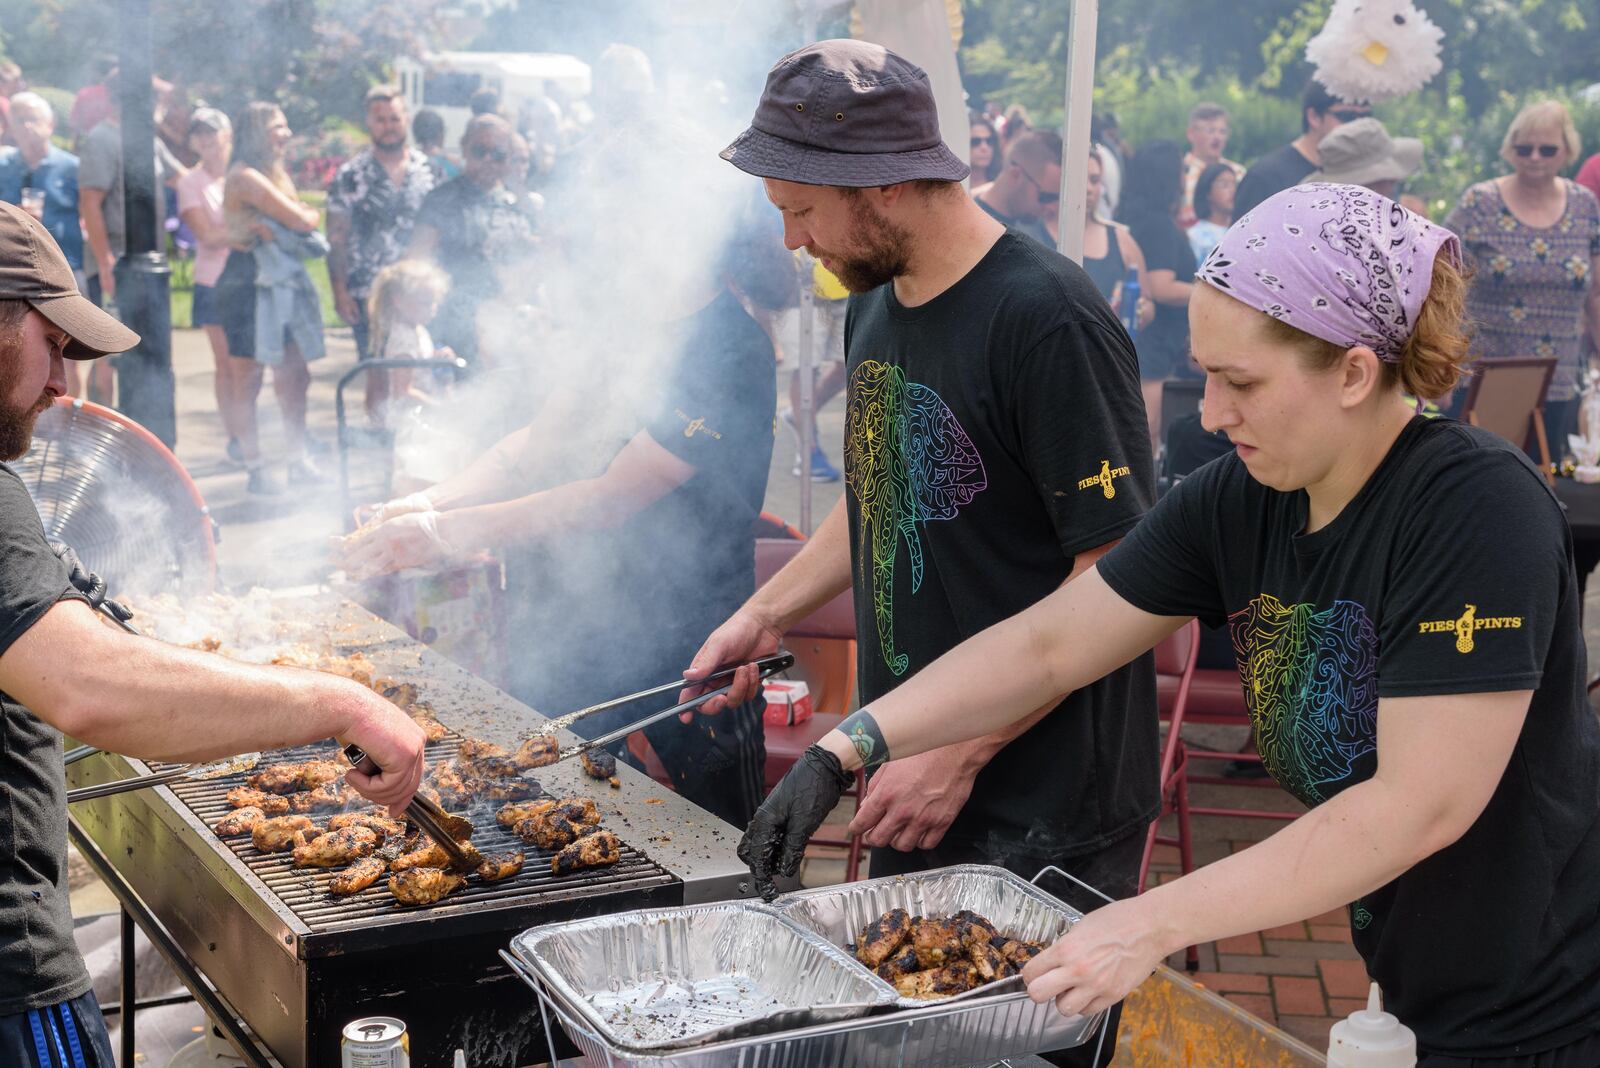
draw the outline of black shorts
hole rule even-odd
[[[97,1000],[92,991],[76,999],[43,1008],[7,1016],[0,1016],[0,1065],[19,1068],[116,1068],[109,1038]]]
[[[230,356],[255,358],[256,264],[253,253],[236,251],[229,255],[222,273],[214,288],[214,306],[217,320],[223,327]]]

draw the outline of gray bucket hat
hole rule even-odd
[[[852,40],[828,40],[813,44],[787,55],[771,69],[751,126],[719,155],[751,175],[814,185],[873,187],[917,180],[962,181],[969,175],[969,167],[942,142],[933,91],[926,72],[877,44]]]
[[[1318,147],[1322,168],[1304,180],[1310,182],[1362,185],[1377,181],[1403,181],[1414,175],[1423,166],[1424,144],[1416,138],[1392,138],[1378,118],[1365,117],[1342,124],[1325,136]]]

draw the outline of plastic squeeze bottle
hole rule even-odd
[[[1393,1015],[1382,1010],[1378,984],[1374,982],[1370,988],[1367,1008],[1356,1012],[1333,1026],[1330,1033],[1327,1061],[1328,1068],[1413,1068],[1417,1063],[1415,1035]]]

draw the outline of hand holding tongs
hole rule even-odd
[[[415,794],[405,810],[408,819],[416,824],[449,855],[451,869],[468,874],[477,869],[483,862],[482,854],[469,841],[473,826],[470,820],[446,812],[420,792]],[[344,747],[344,753],[354,769],[368,775],[378,775],[381,770],[358,745],[350,744]]]
[[[632,733],[699,707],[715,697],[725,695],[731,688],[731,683],[654,713],[602,735],[560,750],[552,763],[558,763],[622,740]],[[716,671],[700,681],[682,679],[589,707],[548,722],[540,733],[549,734],[587,716],[633,702],[642,698],[691,686],[704,685],[718,679],[731,677],[738,669],[740,665]],[[792,667],[795,661],[792,654],[779,654],[758,659],[755,663],[763,680]]]

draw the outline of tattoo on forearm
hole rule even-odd
[[[868,707],[863,707],[841,722],[838,729],[844,733],[854,747],[864,769],[869,769],[892,759],[880,728]]]

